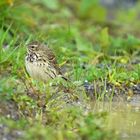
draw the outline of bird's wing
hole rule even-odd
[[[49,61],[51,66],[56,69],[57,73],[59,74],[57,75],[61,75],[63,79],[67,81],[68,79],[65,77],[63,75],[60,68],[59,68],[55,55],[51,49],[47,46],[45,46],[45,50],[46,48],[45,52]]]
[[[62,74],[58,65],[55,55],[51,49],[46,46],[45,49],[47,50],[45,52],[49,61],[51,66],[55,68],[58,73],[58,74]]]

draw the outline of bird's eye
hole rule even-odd
[[[34,45],[31,45],[30,48],[33,49],[37,46]]]
[[[37,49],[38,46],[34,44],[32,44],[28,46],[29,49],[33,51]]]
[[[31,46],[31,48],[36,48],[33,46]]]

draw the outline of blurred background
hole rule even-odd
[[[20,1],[16,0],[0,0],[0,25],[4,30],[12,26],[9,32],[14,33],[15,31],[22,35],[41,32],[47,35],[52,31],[57,28],[69,28],[74,25],[74,26],[79,28],[83,35],[92,41],[96,40],[95,39],[95,34],[99,32],[102,28],[107,27],[110,34],[116,36],[125,36],[129,34],[133,34],[139,37],[140,11],[140,1],[138,0],[80,0],[70,0],[72,1],[66,0],[29,0],[31,1],[24,0]],[[2,29],[1,27],[1,33]]]

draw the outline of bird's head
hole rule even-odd
[[[38,52],[39,51],[41,46],[42,46],[39,42],[35,41],[36,42],[33,42],[29,44],[28,43],[27,50],[27,51],[31,53]]]

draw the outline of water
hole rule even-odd
[[[120,139],[125,140],[140,140],[140,101],[140,97],[136,97],[135,100],[130,101],[132,102],[124,102],[124,101],[108,103],[110,102],[98,102],[92,103],[92,108],[94,112],[99,112],[104,111],[108,112],[108,114],[107,119],[105,123],[107,124],[107,128],[105,129],[113,129],[119,134],[120,138]]]

